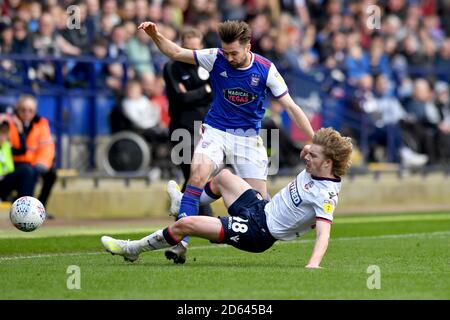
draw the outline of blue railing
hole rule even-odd
[[[33,93],[38,97],[39,113],[49,119],[52,131],[56,137],[57,154],[62,155],[62,139],[63,135],[71,136],[76,135],[89,137],[89,167],[93,168],[95,164],[95,139],[98,134],[109,134],[109,125],[107,117],[114,103],[114,93],[105,86],[99,86],[96,80],[98,76],[95,69],[91,68],[91,72],[87,78],[88,82],[84,88],[67,88],[68,82],[66,67],[70,65],[73,67],[76,63],[92,64],[97,63],[103,64],[120,63],[126,71],[129,63],[126,59],[98,59],[91,57],[43,57],[27,54],[11,54],[7,55],[0,55],[0,61],[10,60],[15,64],[14,70],[0,70],[0,91],[2,96],[0,103],[5,104],[13,104],[20,94],[27,93]],[[29,77],[31,69],[37,69],[40,65],[50,63],[54,71],[54,76],[51,81],[37,78],[33,79]],[[127,81],[127,72],[123,72],[124,76],[122,81],[123,86]],[[61,168],[61,157],[57,157],[57,166]],[[99,103],[99,99],[107,99],[106,103]],[[75,103],[75,108],[70,107]]]

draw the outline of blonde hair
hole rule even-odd
[[[347,172],[351,165],[351,156],[353,147],[352,145],[351,138],[341,136],[340,133],[332,128],[322,128],[316,132],[312,140],[313,144],[322,146],[325,157],[331,160],[333,165],[332,168],[332,173],[339,177],[344,176]]]

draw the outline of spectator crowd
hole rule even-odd
[[[217,47],[221,44],[216,31],[218,22],[226,20],[246,20],[253,30],[252,50],[272,60],[280,71],[323,75],[322,90],[344,106],[341,130],[353,135],[360,144],[358,128],[347,125],[345,115],[352,114],[360,121],[369,124],[368,138],[369,150],[366,156],[368,161],[380,160],[376,151],[380,147],[394,150],[382,159],[405,164],[416,165],[448,163],[450,158],[450,0],[386,0],[377,2],[375,11],[366,10],[373,1],[337,0],[89,0],[82,1],[60,0],[35,1],[17,0],[1,0],[0,54],[33,54],[43,59],[28,62],[1,58],[0,65],[1,74],[23,75],[36,86],[54,82],[61,71],[66,88],[97,88],[108,89],[119,94],[123,92],[127,81],[131,81],[141,98],[145,96],[149,102],[140,102],[154,108],[152,123],[159,123],[161,127],[168,128],[169,120],[167,116],[168,101],[164,94],[163,68],[167,61],[144,32],[136,29],[139,22],[150,20],[158,23],[159,30],[169,39],[178,41],[181,28],[187,25],[193,26],[204,34],[204,48]],[[48,57],[80,57],[67,63],[62,70],[57,70],[54,63],[44,60]],[[77,22],[75,28],[69,27],[68,21]],[[76,6],[74,11],[68,10],[72,4]]]

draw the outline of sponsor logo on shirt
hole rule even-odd
[[[240,88],[234,88],[230,89],[226,89],[223,91],[224,95],[224,98],[232,104],[238,106],[244,105],[253,102],[257,97],[257,95],[250,92],[248,92]]]
[[[332,191],[330,192],[328,192],[329,198],[330,199],[332,199],[338,195],[334,192]]]
[[[274,76],[275,76],[275,77],[281,84],[285,84],[285,82],[281,75],[277,72],[276,72]]]
[[[295,206],[297,206],[297,207],[301,204],[302,200],[299,194],[297,186],[296,179],[289,184],[289,190],[291,199]]]
[[[229,239],[237,243],[239,242],[239,235],[232,237]]]

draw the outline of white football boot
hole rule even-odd
[[[171,204],[170,203],[169,215],[172,216],[177,217],[180,209],[181,204],[181,200],[183,195],[179,186],[174,180],[170,180],[167,185],[167,192],[169,196]]]
[[[130,244],[131,240],[120,240],[107,236],[102,236],[101,241],[103,245],[107,252],[111,253],[113,255],[118,255],[123,256],[125,261],[132,262],[136,261],[139,257],[139,255]]]

